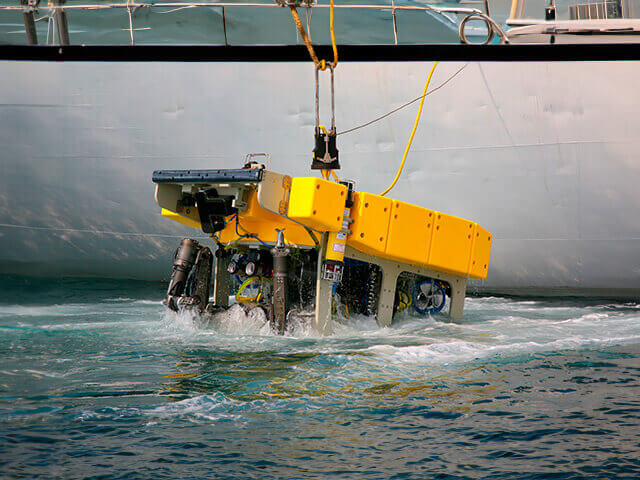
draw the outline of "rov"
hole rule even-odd
[[[228,307],[230,294],[247,308],[262,308],[277,332],[284,333],[292,315],[308,316],[320,333],[331,333],[333,314],[364,314],[374,316],[380,326],[390,326],[396,313],[411,307],[421,314],[437,312],[443,308],[447,295],[451,298],[449,312],[450,318],[462,318],[467,278],[487,278],[492,235],[475,222],[371,193],[355,191],[354,184],[313,177],[292,177],[267,170],[261,165],[251,162],[241,169],[155,171],[156,199],[163,216],[207,233],[215,243],[215,269],[211,249],[192,239],[184,239],[176,252],[172,276],[165,303],[172,310],[193,309],[203,314],[211,314]],[[213,272],[213,302],[208,301]]]

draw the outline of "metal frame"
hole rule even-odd
[[[314,326],[317,331],[324,335],[332,334],[332,282],[322,279],[322,263],[326,252],[328,241],[328,233],[323,233],[321,240],[320,247],[318,250],[318,256],[316,276],[316,296],[315,309]]]
[[[213,278],[213,289],[214,305],[224,307],[229,307],[229,295],[230,291],[229,284],[229,275],[227,269],[228,269],[230,257],[222,251],[217,250],[215,255],[216,257],[215,268]]]
[[[400,274],[404,272],[414,273],[426,277],[441,280],[451,284],[451,297],[449,311],[449,318],[454,319],[462,318],[466,293],[467,278],[428,269],[419,266],[402,263],[363,253],[347,245],[345,252],[345,257],[374,264],[380,267],[382,274],[382,280],[378,302],[377,315],[377,321],[380,326],[390,326],[393,318],[393,310],[397,280]]]
[[[67,16],[65,2],[67,0],[53,0],[52,4],[54,8],[55,12],[55,19],[58,36],[59,45],[66,46],[70,44],[70,40],[69,33]]]
[[[345,257],[370,263],[380,267],[382,275],[382,280],[378,299],[376,320],[379,326],[384,327],[390,326],[393,319],[393,310],[398,277],[404,272],[412,273],[446,282],[451,286],[451,295],[448,316],[454,320],[462,318],[466,293],[467,278],[461,277],[416,266],[386,259],[363,253],[347,245],[345,253]],[[333,329],[332,318],[332,282],[323,279],[321,273],[321,266],[327,246],[328,233],[323,233],[319,250],[316,275],[315,311],[313,325],[317,332],[323,335],[330,335]],[[229,292],[229,276],[227,270],[229,259],[228,255],[216,251],[216,260],[213,278],[213,294],[215,306],[228,307]]]
[[[23,17],[27,39],[29,45],[37,45],[38,43],[37,32],[35,24],[35,18],[33,9],[27,8],[23,13]]]

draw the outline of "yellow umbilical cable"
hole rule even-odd
[[[401,163],[395,176],[390,186],[379,195],[383,196],[386,195],[395,185],[399,178],[403,170],[405,162],[418,126],[426,94],[433,74],[438,63],[436,60],[433,65],[427,78],[424,88],[422,97],[419,106],[414,125],[404,152]]]
[[[334,60],[332,66],[333,68],[337,67],[338,63],[338,54],[335,37],[334,28],[334,0],[330,0],[330,30],[333,52]]]

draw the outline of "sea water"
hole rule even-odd
[[[600,299],[558,299],[483,297],[467,297],[465,319],[454,323],[441,313],[428,318],[404,315],[390,328],[378,328],[372,318],[360,317],[341,322],[331,336],[323,337],[301,323],[287,336],[274,335],[261,317],[234,310],[224,318],[208,323],[193,316],[170,313],[160,304],[166,285],[120,281],[0,278],[0,312],[0,477],[5,478],[208,478],[529,479],[640,479],[640,304]]]

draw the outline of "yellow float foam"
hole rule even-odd
[[[384,255],[386,248],[388,231],[392,205],[392,200],[382,196],[364,192],[356,192],[354,196],[354,203],[351,211],[351,215],[353,222],[350,228],[352,232],[347,239],[348,244],[362,252],[377,255]]]
[[[470,277],[475,278],[486,278],[488,271],[489,262],[492,240],[492,235],[480,225],[476,224],[475,232],[468,272]]]
[[[472,243],[473,243],[474,228],[475,224],[465,219],[439,212],[434,213],[435,219],[432,234],[428,264],[431,268],[461,276],[467,276]]]
[[[258,203],[255,192],[250,192],[248,197],[247,208],[242,212],[238,214],[238,232],[242,235],[252,234],[257,236],[264,242],[275,243],[277,238],[277,233],[276,229],[284,229],[285,242],[297,245],[308,246],[315,245],[309,233],[300,225],[286,218],[263,209]],[[236,220],[229,217],[225,228],[219,232],[219,238],[222,243],[233,242],[241,238],[236,231]]]
[[[397,200],[393,200],[389,224],[388,236],[385,253],[388,258],[406,263],[425,265],[428,261],[433,225],[433,220],[434,211]]]
[[[318,231],[336,232],[341,230],[343,218],[347,187],[338,183],[314,177],[294,177],[291,182],[287,217]]]

